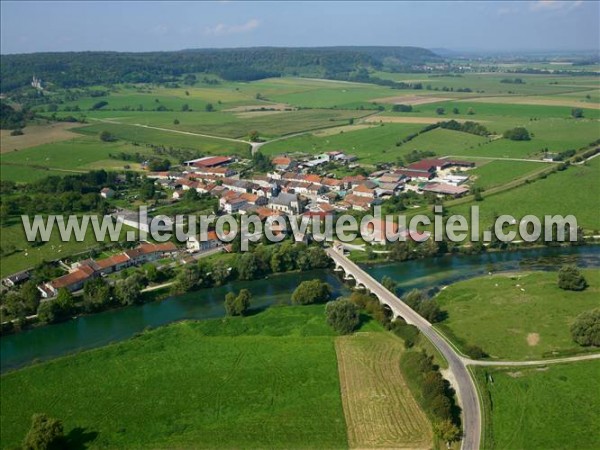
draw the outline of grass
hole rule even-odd
[[[598,374],[600,370],[600,360],[593,360],[535,368],[500,368],[496,369],[482,368],[475,369],[478,381],[486,389],[488,411],[492,415],[486,418],[484,449],[539,450],[575,448],[581,450],[592,450],[600,448],[600,436],[595,430],[600,419],[600,397],[596,395],[600,388]]]
[[[460,282],[450,286],[437,296],[440,307],[448,313],[448,318],[437,326],[444,332],[460,347],[464,348],[465,344],[478,345],[493,358],[509,360],[533,360],[552,356],[552,352],[568,352],[585,350],[572,341],[569,329],[576,316],[584,311],[590,310],[600,305],[600,270],[593,269],[583,271],[590,286],[583,292],[564,291],[557,287],[557,272],[525,272],[512,275],[502,274],[482,277]]]
[[[0,245],[4,250],[10,245],[14,246],[16,252],[2,257],[0,267],[0,276],[6,276],[24,269],[32,268],[45,261],[53,261],[59,259],[68,260],[71,255],[85,252],[96,248],[100,245],[96,240],[91,226],[87,230],[84,240],[79,242],[74,239],[63,242],[60,237],[59,231],[54,227],[49,241],[39,246],[35,247],[28,242],[20,218],[15,220],[0,227]],[[124,239],[128,230],[134,230],[124,224],[121,230],[120,238]]]
[[[474,186],[486,189],[496,186],[502,185],[526,175],[547,168],[547,165],[540,163],[521,161],[512,161],[494,160],[479,166],[476,169],[466,172],[475,178]]]
[[[433,439],[431,425],[411,393],[400,370],[400,355],[405,351],[401,340],[388,333],[375,332],[339,337],[336,342],[342,397],[348,430],[349,448],[431,448]]]
[[[34,177],[41,178],[49,175],[48,170],[58,173],[62,170],[66,172],[71,171],[86,171],[93,167],[97,168],[106,166],[122,168],[129,162],[110,159],[110,154],[114,155],[122,152],[130,154],[137,153],[151,155],[150,149],[139,146],[134,146],[123,141],[111,142],[102,142],[95,136],[87,136],[56,143],[46,144],[21,150],[3,154],[1,161],[1,179],[23,182],[31,181]]]
[[[106,120],[133,125],[137,124],[216,136],[232,138],[247,138],[252,131],[256,130],[264,137],[275,137],[303,131],[330,127],[348,124],[351,119],[355,119],[366,115],[370,111],[350,110],[312,109],[288,111],[276,113],[268,112],[260,113],[250,116],[244,116],[231,112],[169,112],[107,111],[85,112],[88,122],[92,123],[96,120]],[[174,125],[175,118],[179,121],[179,125]]]
[[[547,177],[511,190],[487,197],[482,201],[477,203],[480,209],[481,225],[482,229],[489,227],[497,214],[511,214],[518,220],[529,213],[543,219],[544,215],[552,215],[559,214],[565,216],[571,214],[577,218],[577,224],[587,230],[600,230],[600,217],[597,210],[598,200],[600,193],[600,158],[595,158],[584,165],[571,166],[567,170],[548,175]],[[449,208],[449,212],[453,214],[469,214],[469,203]]]
[[[132,340],[16,371],[2,377],[2,449],[17,446],[27,431],[32,413],[42,411],[62,419],[67,432],[79,428],[98,435],[88,445],[101,448],[258,448],[342,448],[348,446],[336,364],[333,333],[325,323],[323,306],[273,308],[252,317],[179,323],[147,332]]]

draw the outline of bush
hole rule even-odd
[[[600,307],[593,310],[584,312],[576,318],[570,329],[573,340],[583,346],[600,346]]]
[[[63,426],[61,421],[57,419],[51,418],[44,414],[34,414],[32,418],[32,425],[24,440],[23,445],[23,450],[59,450],[65,448],[65,440]]]
[[[392,106],[392,111],[397,112],[412,112],[413,109],[411,105],[397,104]]]
[[[326,308],[327,323],[339,333],[342,334],[349,334],[356,329],[360,322],[359,311],[358,307],[348,299],[341,299],[327,303]]]
[[[105,130],[106,131],[102,131],[99,136],[100,140],[104,142],[112,142],[117,140],[115,136],[114,136],[109,132]]]
[[[292,295],[292,303],[299,305],[304,305],[325,302],[330,299],[331,293],[331,288],[328,284],[317,279],[302,282],[295,290]]]
[[[473,359],[481,359],[485,358],[489,356],[482,348],[476,345],[467,345],[464,350],[467,355],[468,356]]]
[[[577,291],[581,291],[587,288],[588,284],[584,277],[576,266],[568,265],[562,267],[559,271],[558,276],[558,285],[560,289],[566,290]]]

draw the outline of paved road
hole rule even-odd
[[[462,450],[475,450],[479,448],[482,421],[479,401],[476,387],[465,364],[465,359],[459,355],[441,335],[433,328],[431,324],[389,291],[357,265],[333,248],[329,248],[325,251],[335,263],[353,276],[357,282],[365,286],[383,302],[389,306],[396,315],[401,315],[407,322],[416,326],[435,346],[447,361],[452,375],[453,386],[457,393],[458,400],[462,409],[463,433]]]

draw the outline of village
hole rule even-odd
[[[350,211],[365,212],[391,198],[410,192],[420,195],[428,194],[438,197],[460,197],[468,193],[469,170],[475,166],[473,162],[449,159],[424,159],[403,167],[393,167],[373,172],[368,175],[357,174],[335,178],[329,174],[322,175],[321,167],[334,165],[351,169],[359,168],[356,158],[341,151],[332,151],[317,156],[298,158],[288,155],[280,155],[271,159],[272,171],[262,174],[243,175],[232,167],[241,165],[234,156],[208,156],[184,162],[180,167],[167,171],[146,173],[146,177],[167,193],[172,204],[181,201],[189,190],[218,199],[218,214],[238,215],[255,214],[263,221],[272,216],[327,216]],[[96,260],[89,258],[67,264],[61,260],[57,263],[68,273],[37,286],[43,299],[54,298],[62,287],[72,292],[80,291],[88,280],[118,272],[129,267],[138,266],[167,258],[174,264],[187,264],[206,254],[218,251],[230,251],[231,245],[224,245],[214,231],[210,231],[206,240],[190,236],[184,245],[177,246],[174,242],[156,243],[143,241],[136,247],[106,258]],[[150,216],[147,223],[141,223],[137,212],[117,208],[113,214],[114,219],[132,228],[149,232]],[[29,271],[23,271],[6,277],[3,281],[4,288],[9,288],[29,280]],[[118,194],[109,186],[99,192],[100,196],[110,201]],[[383,224],[372,242],[385,245]],[[287,229],[272,230],[276,233],[286,233]],[[304,236],[302,240],[307,243],[310,236]],[[421,236],[410,236],[418,240]]]

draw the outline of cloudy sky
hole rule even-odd
[[[70,2],[44,1],[40,2],[1,0],[1,54],[49,51],[72,51],[95,50],[132,51],[175,50],[190,48],[263,46],[394,45],[410,45],[432,48],[483,50],[598,50],[600,43],[600,3],[596,1],[462,2],[275,2],[227,1],[205,2],[130,2],[92,1]]]

